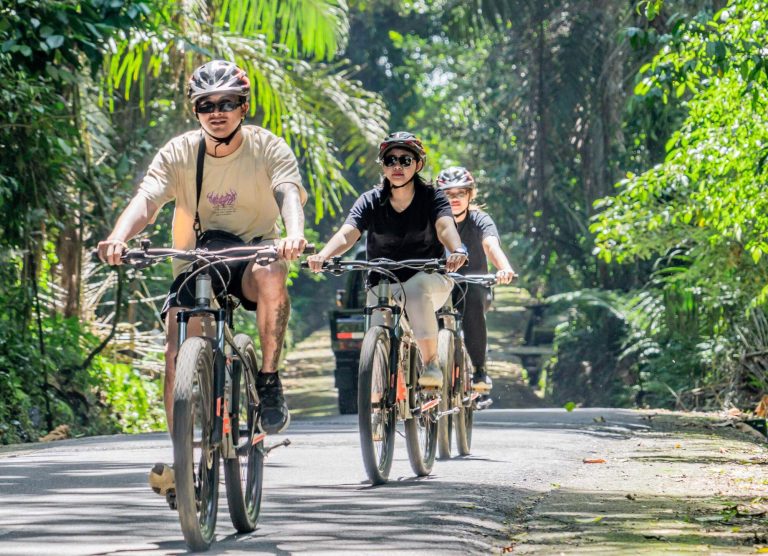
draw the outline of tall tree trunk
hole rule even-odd
[[[82,244],[80,231],[74,223],[69,223],[59,234],[56,248],[57,256],[60,262],[60,284],[65,293],[63,315],[67,317],[80,316],[81,260]]]
[[[537,19],[533,38],[534,44],[533,48],[535,64],[534,73],[535,77],[532,81],[533,93],[533,110],[531,114],[530,151],[530,158],[528,163],[526,180],[527,186],[526,202],[527,206],[527,219],[532,235],[541,237],[547,231],[543,229],[541,223],[546,221],[545,206],[545,194],[547,186],[547,161],[548,151],[547,147],[548,135],[547,95],[545,79],[547,54],[546,30],[547,26],[546,13],[546,7],[540,4],[536,14]]]

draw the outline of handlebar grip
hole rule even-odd
[[[316,248],[315,244],[311,243],[308,243],[305,247],[303,253],[303,254],[307,255],[311,255],[316,253]],[[304,263],[305,262],[302,262],[302,267]]]
[[[89,253],[89,255],[91,262],[98,263],[102,263],[102,262],[99,255],[99,250],[97,249],[92,249]]]

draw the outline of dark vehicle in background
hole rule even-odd
[[[336,291],[336,308],[329,313],[331,344],[334,353],[336,364],[334,373],[335,385],[338,391],[338,406],[340,414],[356,414],[357,408],[358,369],[361,345],[365,333],[364,320],[364,311],[366,296],[365,282],[366,272],[351,272],[346,275],[345,288]],[[359,259],[365,259],[365,252],[363,248],[355,257]]]

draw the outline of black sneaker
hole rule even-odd
[[[290,424],[290,414],[283,395],[283,391],[280,379],[277,372],[273,373],[263,373],[259,372],[257,376],[256,387],[260,400],[260,407],[258,419],[260,429],[267,434],[275,434],[283,431]]]
[[[472,389],[477,392],[486,393],[490,391],[492,387],[492,381],[490,377],[484,372],[475,372],[473,376],[472,383]]]

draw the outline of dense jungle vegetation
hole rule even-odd
[[[63,422],[80,434],[164,428],[160,392],[162,327],[157,312],[169,280],[170,268],[115,271],[93,263],[87,253],[107,234],[157,149],[174,135],[197,125],[183,94],[190,71],[213,56],[234,60],[247,70],[254,84],[249,121],[285,137],[297,154],[310,195],[307,235],[317,242],[330,236],[354,195],[377,181],[376,144],[389,130],[410,129],[427,141],[429,177],[450,164],[466,165],[478,179],[481,200],[503,233],[503,242],[521,276],[519,284],[566,316],[555,332],[556,355],[548,366],[548,388],[553,400],[600,404],[693,408],[754,407],[768,385],[768,212],[764,184],[768,175],[768,9],[759,0],[239,0],[11,0],[0,3],[0,272],[0,443],[31,440]],[[291,333],[298,338],[322,320],[317,300],[333,301],[333,284],[294,274]],[[147,235],[157,246],[168,242],[171,211],[167,208]],[[239,325],[253,330],[252,318],[243,316]]]

